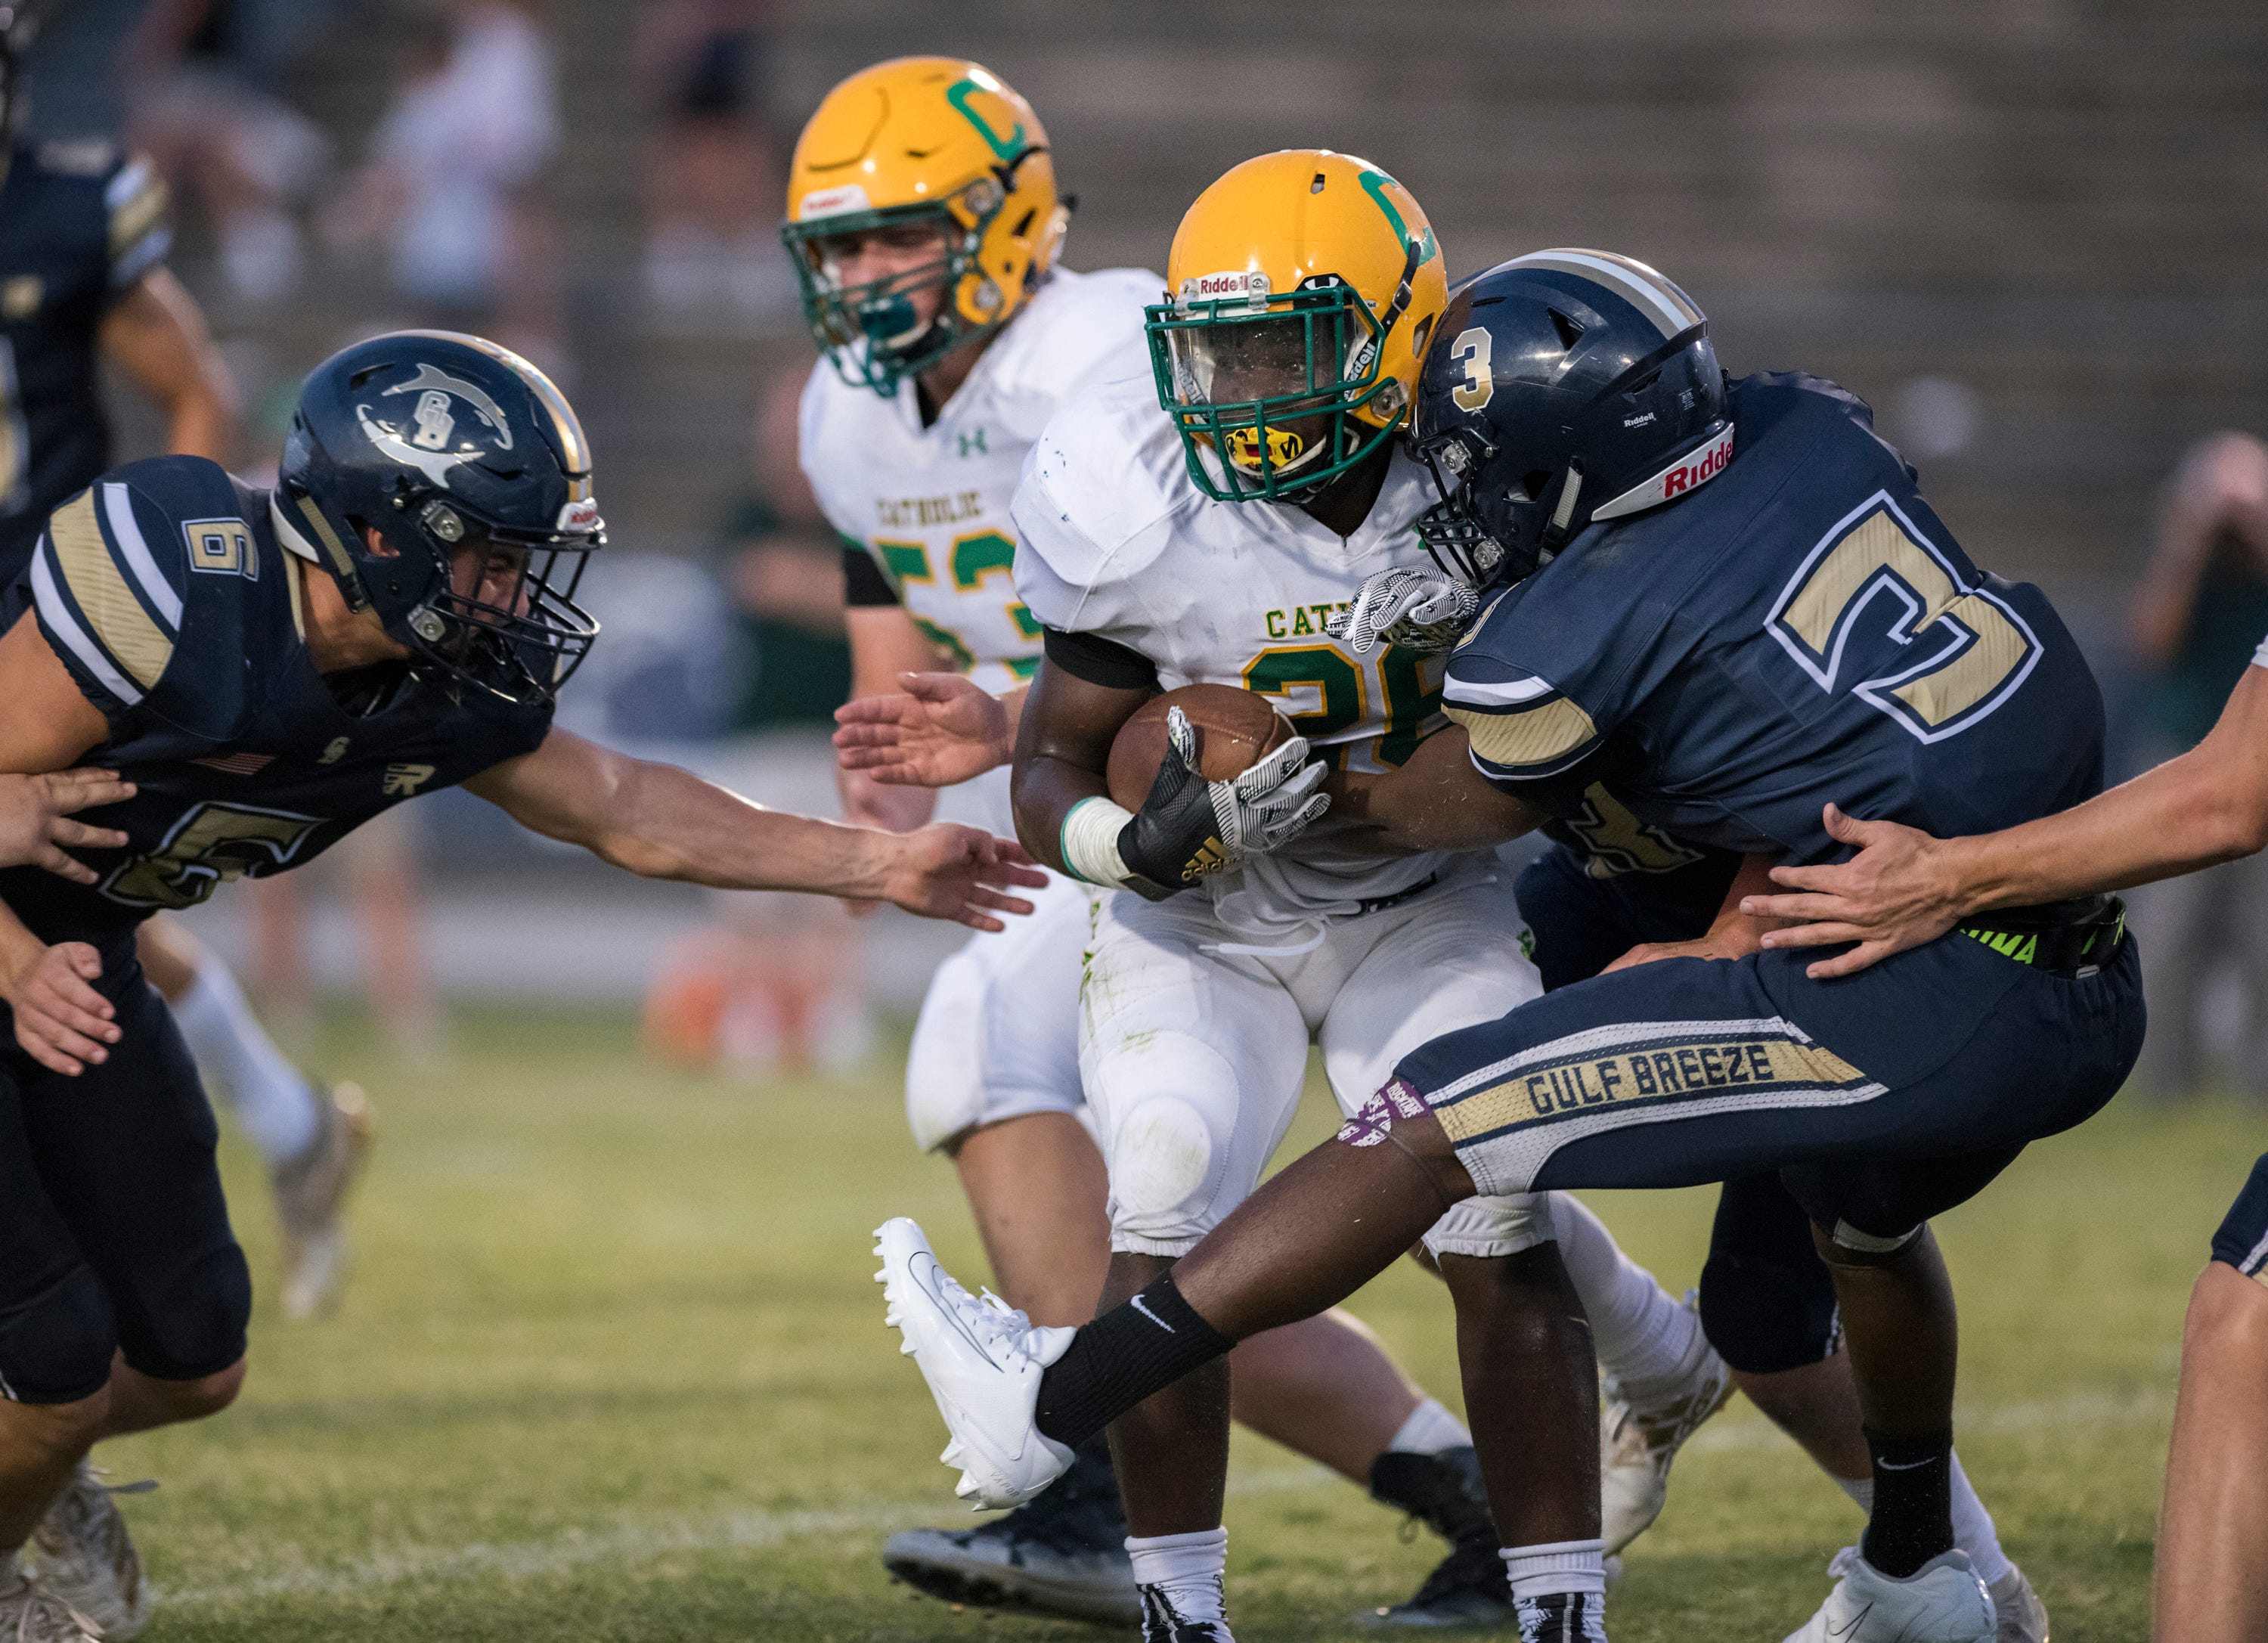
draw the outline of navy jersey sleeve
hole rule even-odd
[[[133,464],[113,472],[55,510],[33,557],[28,580],[43,633],[89,700],[103,711],[114,733],[151,720],[216,740],[225,739],[244,715],[248,637],[240,585],[257,579],[259,559],[230,480],[216,464],[180,456]]]
[[[122,293],[165,259],[171,244],[166,185],[144,157],[135,156],[124,159],[105,181],[104,200],[107,233],[108,285],[113,296]]]
[[[1599,751],[1626,717],[1647,675],[1647,659],[1657,648],[1664,621],[1651,603],[1598,597],[1554,598],[1540,577],[1498,598],[1452,654],[1444,686],[1443,711],[1468,732],[1476,768],[1499,785],[1538,780],[1562,775]],[[1612,594],[1609,588],[1594,588],[1592,594]]]

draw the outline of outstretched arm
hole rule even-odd
[[[602,859],[641,876],[696,882],[721,888],[803,891],[894,903],[922,916],[950,919],[990,931],[1004,927],[995,913],[1027,914],[1032,904],[1000,892],[1009,887],[1039,888],[1046,882],[1016,846],[974,829],[940,823],[902,836],[768,810],[677,767],[631,758],[555,727],[536,750],[483,772],[465,785],[540,834],[584,846]]]
[[[1742,905],[1749,913],[1810,921],[1764,937],[1767,947],[1858,944],[1852,951],[1810,966],[1815,978],[1845,975],[1943,933],[1963,916],[1997,907],[2027,905],[2145,883],[2254,853],[2268,845],[2268,669],[2249,667],[2211,733],[2196,748],[2071,810],[1993,834],[1944,840],[1896,823],[1855,821],[1829,806],[1825,821],[1830,835],[1861,850],[1842,865],[1774,868],[1771,877],[1786,893],[1749,896]]]

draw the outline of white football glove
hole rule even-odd
[[[1330,637],[1347,641],[1358,655],[1366,654],[1381,642],[1425,653],[1446,652],[1454,645],[1462,628],[1478,608],[1480,597],[1468,584],[1437,571],[1406,566],[1379,572],[1365,579],[1347,608],[1329,616],[1325,628]]]
[[[1117,839],[1118,852],[1130,873],[1129,887],[1154,900],[1168,895],[1213,873],[1233,870],[1251,856],[1270,854],[1288,844],[1329,808],[1329,796],[1314,792],[1327,773],[1322,763],[1307,763],[1309,745],[1296,735],[1231,780],[1206,782],[1197,770],[1197,738],[1184,712],[1175,706],[1167,714],[1168,751],[1148,797]]]

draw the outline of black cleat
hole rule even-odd
[[[1141,1602],[1142,1643],[1234,1643],[1226,1621],[1194,1619],[1182,1616],[1175,1609],[1167,1588],[1161,1586],[1142,1586],[1138,1588]],[[1219,1582],[1213,1582],[1218,1598]]]
[[[882,1560],[894,1578],[942,1601],[982,1609],[1011,1610],[1108,1624],[1147,1624],[1123,1543],[1127,1531],[1106,1443],[1099,1437],[1081,1448],[1070,1470],[1054,1485],[1026,1505],[979,1526],[965,1529],[921,1529],[895,1534],[884,1544]]]
[[[1358,1615],[1358,1625],[1384,1628],[1512,1628],[1517,1618],[1495,1529],[1488,1511],[1476,1451],[1462,1445],[1432,1455],[1391,1451],[1381,1455],[1372,1468],[1371,1492],[1374,1499],[1409,1514],[1449,1543],[1450,1551],[1408,1601]]]
[[[1608,1643],[1603,1619],[1603,1599],[1587,1595],[1561,1593],[1515,1602],[1521,1643]]]

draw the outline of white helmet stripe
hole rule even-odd
[[[1521,256],[1506,266],[1538,268],[1585,276],[1607,286],[1652,320],[1666,339],[1705,322],[1703,314],[1676,286],[1648,265],[1616,254],[1574,248],[1554,248]]]

